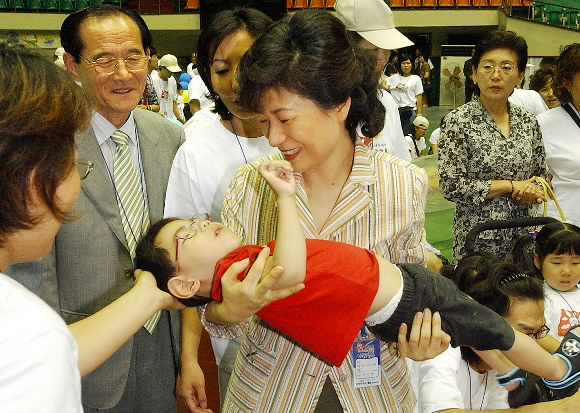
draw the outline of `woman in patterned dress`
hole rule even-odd
[[[536,117],[522,108],[508,103],[508,97],[523,77],[527,59],[527,44],[523,38],[512,32],[493,31],[479,40],[473,59],[473,72],[477,88],[472,100],[449,114],[444,118],[439,145],[439,170],[441,191],[445,198],[456,203],[456,208],[453,222],[454,242],[454,261],[465,255],[464,244],[467,233],[476,225],[491,220],[505,220],[535,216],[535,204],[545,201],[541,191],[534,183],[534,176],[546,176],[545,154],[540,131]],[[484,231],[476,241],[476,249],[485,250],[501,258],[508,258],[517,230]]]

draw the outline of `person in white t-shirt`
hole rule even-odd
[[[189,64],[188,64],[186,68],[186,72],[193,78],[195,76],[199,75],[199,73],[197,67],[197,54],[194,50],[191,55],[191,59]]]
[[[539,93],[534,90],[530,90],[518,88],[515,88],[512,94],[508,97],[508,101],[512,104],[522,107],[535,115],[539,115],[547,111],[548,107]]]
[[[160,105],[160,112],[166,119],[176,119],[185,124],[184,116],[179,112],[178,105],[177,82],[172,73],[178,73],[182,71],[178,64],[177,59],[174,55],[166,54],[158,62],[159,67],[158,74],[158,78],[153,78],[154,85],[156,90]]]
[[[423,152],[426,148],[425,136],[429,126],[429,121],[425,117],[421,116],[417,116],[413,121],[411,131],[411,133],[405,136],[405,140],[410,154],[412,159],[415,159],[419,157],[423,156]]]
[[[411,124],[415,116],[422,116],[423,100],[422,102],[423,86],[420,76],[413,74],[413,65],[411,57],[407,54],[403,54],[399,56],[400,73],[388,77],[387,81],[389,90],[398,106],[404,135],[410,134]]]
[[[81,190],[80,181],[88,176],[93,167],[90,161],[77,159],[75,132],[83,129],[90,119],[90,103],[70,75],[39,55],[26,49],[10,48],[0,43],[0,73],[11,73],[0,85],[0,104],[3,110],[0,120],[0,163],[4,166],[0,172],[0,183],[3,193],[0,203],[0,322],[2,329],[0,344],[0,412],[82,413],[83,409],[81,399],[81,376],[87,375],[110,357],[142,327],[147,320],[159,310],[181,308],[173,297],[157,289],[151,273],[137,274],[136,284],[129,292],[96,313],[68,326],[60,316],[43,301],[17,281],[5,275],[9,266],[38,259],[48,253],[63,221],[74,218],[81,219],[72,209]],[[35,82],[29,82],[26,76],[34,72]]]
[[[210,106],[213,102],[210,98],[209,91],[202,78],[198,75],[194,75],[190,81],[188,85],[188,98],[189,108],[192,115],[200,110]]]
[[[200,214],[209,213],[213,220],[220,221],[225,192],[236,170],[245,164],[280,151],[270,146],[255,115],[239,105],[235,89],[235,71],[245,53],[255,40],[272,22],[268,16],[255,9],[242,8],[235,10],[227,10],[216,15],[209,26],[202,31],[197,46],[197,60],[199,73],[215,105],[216,117],[207,116],[207,108],[195,113],[185,127],[186,141],[179,149],[175,156],[167,187],[164,216],[187,219]],[[197,369],[197,356],[194,352],[201,334],[201,325],[196,310],[192,308],[182,311],[182,362],[180,392],[191,410],[198,409],[205,397],[202,372]],[[221,399],[225,396],[228,382],[242,337],[232,340],[212,336],[211,340],[217,365]],[[203,119],[199,120],[198,114],[204,114]]]
[[[371,4],[367,5],[361,3],[351,11],[348,2],[342,2],[336,3],[337,16],[346,26],[351,44],[368,52],[376,61],[375,72],[381,87],[378,92],[379,99],[385,108],[384,128],[374,137],[366,137],[359,126],[357,133],[363,141],[374,149],[384,151],[408,161],[411,160],[406,147],[397,105],[390,93],[386,92],[383,86],[385,80],[383,70],[389,59],[392,50],[412,46],[412,42],[395,28],[393,13],[388,6],[381,4],[380,9]],[[364,13],[372,6],[374,11],[381,11],[380,20],[380,26],[370,25]]]
[[[441,128],[439,127],[432,131],[432,132],[429,138],[430,149],[430,153],[435,154],[437,154],[439,151],[438,145],[441,132]]]
[[[428,413],[450,410],[457,413],[473,410],[493,412],[514,407],[520,413],[548,411],[572,411],[577,402],[578,394],[570,398],[542,404],[533,404],[543,401],[550,400],[550,396],[543,384],[536,376],[528,374],[522,377],[523,386],[512,388],[509,394],[505,386],[513,384],[509,379],[510,375],[498,376],[472,349],[464,347],[450,348],[434,359],[418,362],[410,362],[412,380],[417,396],[416,413]],[[480,303],[495,311],[508,321],[515,329],[537,340],[542,344],[548,333],[544,316],[544,295],[542,283],[538,278],[521,273],[519,269],[509,262],[500,260],[484,252],[469,255],[460,260],[455,268],[447,267],[443,273],[454,281],[461,290]]]

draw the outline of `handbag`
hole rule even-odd
[[[543,203],[543,216],[546,217],[547,215],[547,207],[548,201],[547,203],[548,198],[551,198],[556,206],[562,222],[567,222],[563,211],[560,206],[550,185],[544,178],[537,176],[535,178],[535,183],[542,189],[544,196],[545,200]]]

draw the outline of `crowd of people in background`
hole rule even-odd
[[[527,80],[528,46],[521,34],[493,29],[479,37],[463,67],[465,102],[438,119],[430,119],[437,59],[396,29],[392,9],[382,0],[337,0],[334,13],[318,9],[298,10],[275,21],[259,10],[240,6],[215,14],[184,61],[171,53],[158,54],[147,24],[138,13],[116,5],[100,4],[73,12],[64,19],[53,63],[24,48],[0,44],[0,78],[0,149],[2,198],[0,212],[0,324],[5,332],[0,343],[0,412],[168,413],[177,411],[177,396],[192,413],[209,412],[207,383],[199,358],[201,332],[209,332],[219,374],[221,412],[361,412],[518,409],[522,413],[541,411],[575,412],[580,409],[580,216],[580,79],[580,43],[566,45],[556,59],[544,59]],[[445,277],[453,297],[472,298],[508,329],[495,338],[517,335],[559,366],[537,363],[538,376],[515,366],[498,351],[463,346],[451,349],[445,316],[429,309],[413,309],[414,321],[403,323],[388,341],[380,340],[367,317],[341,362],[330,363],[255,315],[272,303],[305,293],[303,283],[279,284],[285,268],[270,265],[275,243],[259,248],[290,229],[282,217],[281,200],[263,171],[264,163],[283,164],[291,175],[299,238],[347,243],[394,263],[423,265],[426,277]],[[149,270],[178,276],[196,260],[213,267],[211,244],[197,251],[193,237],[209,237],[219,246],[227,226],[243,244],[257,245],[251,259],[225,264],[220,301],[198,295],[199,281],[174,277],[195,307],[186,307],[149,273],[136,267],[143,244],[150,241],[161,258]],[[425,211],[430,178],[416,160],[432,153],[438,167],[438,183],[443,197],[454,203],[452,256],[444,257],[426,241]],[[520,227],[485,231],[474,241],[475,254],[466,249],[467,234],[475,225],[496,220],[511,221],[541,215],[541,204],[554,221],[523,235]],[[382,323],[426,287],[396,269],[400,287],[389,286],[389,302],[374,315]],[[181,222],[161,248],[145,234],[158,223]],[[322,308],[334,280],[327,274],[326,287],[306,296]],[[301,314],[297,314],[290,329],[301,329]],[[477,326],[479,314],[465,314]],[[349,272],[344,279],[361,278]]]

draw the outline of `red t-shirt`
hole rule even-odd
[[[363,324],[378,289],[379,267],[374,253],[368,250],[343,243],[314,239],[306,239],[307,252],[305,285],[304,289],[284,299],[275,301],[257,313],[260,318],[324,360],[338,366],[342,364]],[[263,247],[254,245],[240,247],[223,258],[217,265],[211,295],[214,300],[222,301],[220,279],[232,263],[249,257],[252,263]],[[273,253],[276,241],[271,241],[268,245]],[[241,273],[238,277],[241,281],[247,274]]]

